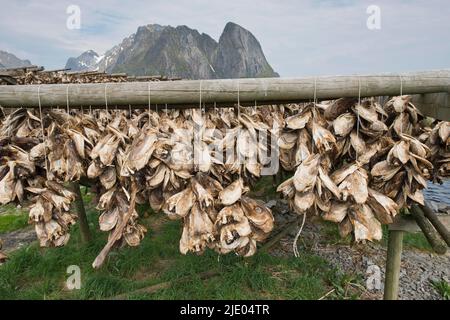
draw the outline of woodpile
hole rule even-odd
[[[48,110],[41,115],[38,110],[18,109],[7,116],[0,125],[0,204],[30,200],[30,223],[34,224],[41,246],[61,246],[67,243],[75,217],[69,209],[76,196],[64,186],[66,182],[87,180],[98,197],[99,229],[109,233],[108,241],[94,262],[93,267],[101,267],[111,249],[123,245],[138,246],[148,230],[140,224],[136,205],[148,203],[155,212],[163,211],[170,219],[181,219],[183,226],[179,246],[180,252],[201,254],[208,248],[223,254],[232,252],[245,257],[255,254],[258,242],[264,241],[273,229],[274,221],[271,211],[264,203],[250,197],[248,193],[261,176],[269,174],[265,169],[279,165],[294,175],[279,185],[278,190],[297,214],[320,215],[323,219],[337,223],[342,237],[352,233],[355,241],[378,240],[382,237],[381,225],[391,223],[400,209],[416,203],[423,204],[422,190],[430,179],[437,181],[449,173],[449,122],[436,122],[432,128],[425,126],[421,115],[407,96],[393,97],[383,106],[373,99],[344,98],[329,102],[246,108],[201,109],[132,111],[103,110],[91,112]]]
[[[101,83],[112,83],[132,81],[166,81],[181,80],[178,78],[170,78],[158,75],[152,76],[129,76],[125,73],[117,73],[109,74],[104,72],[94,71],[71,72],[70,69],[50,70],[46,70],[42,67],[32,66],[27,67],[8,69],[0,69],[0,85],[22,85],[45,84],[54,84]]]

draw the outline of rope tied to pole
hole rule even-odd
[[[313,102],[315,106],[317,103],[317,77],[314,77],[314,87]]]
[[[105,102],[106,112],[108,112],[108,103],[107,92],[107,88],[108,84],[106,83],[105,82],[104,92]]]
[[[361,107],[361,78],[362,77],[358,76],[358,108]],[[360,125],[360,121],[361,123],[359,109],[357,109],[357,123],[356,130],[357,136],[359,139]],[[356,161],[358,161],[359,156],[357,151],[356,153]]]
[[[149,81],[148,84],[148,112],[150,115],[151,107],[151,81]],[[131,104],[130,106],[130,118],[131,116]]]
[[[47,146],[45,133],[43,121],[42,107],[40,94],[40,90],[41,86],[39,85],[37,90],[38,100],[38,104],[40,117],[41,127],[41,133],[43,141],[44,147],[44,161],[46,173],[47,180],[49,180],[49,173],[47,161]]]
[[[69,100],[69,85],[67,85],[66,88],[66,105],[68,115],[70,113]]]
[[[400,97],[404,96],[403,95],[403,78],[401,74],[399,74],[400,82]],[[401,121],[400,132],[402,136],[403,133],[403,121],[404,113],[402,110],[401,117]]]
[[[240,116],[240,79],[238,79],[237,82],[237,101],[238,115],[238,119]]]
[[[293,246],[294,257],[295,256],[297,259],[300,255],[299,254],[297,243],[298,243],[298,240],[302,232],[306,219],[306,212],[303,213],[303,218],[302,223],[294,239]]]
[[[202,107],[202,80],[200,80],[199,85],[199,106],[201,116],[203,114]]]

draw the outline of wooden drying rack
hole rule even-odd
[[[11,108],[24,107],[28,108],[66,106],[73,108],[89,107],[100,109],[109,108],[154,108],[157,104],[172,108],[187,108],[203,106],[246,106],[293,103],[309,101],[314,99],[321,100],[335,99],[343,97],[358,97],[391,96],[402,94],[413,95],[413,101],[424,115],[446,121],[450,121],[450,69],[399,74],[388,74],[310,77],[302,78],[254,78],[207,80],[152,81],[152,77],[144,77],[128,78],[132,82],[107,83],[24,85],[8,85],[0,86],[0,106]],[[417,226],[415,222],[399,216],[389,228],[384,299],[397,299],[403,236],[404,232],[417,232]],[[78,200],[76,204],[79,215],[83,217],[84,208],[79,190],[79,186],[77,182],[75,186]],[[413,206],[413,214],[418,222],[417,216],[427,215],[427,207],[418,208]],[[450,217],[440,218],[448,227]]]

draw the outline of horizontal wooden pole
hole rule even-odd
[[[132,105],[133,107],[148,106],[149,98],[152,106],[156,104],[162,105],[167,104],[171,107],[179,107],[199,105],[200,99],[204,103],[235,104],[238,100],[242,103],[280,103],[310,100],[315,96],[319,99],[333,99],[343,97],[357,97],[360,91],[361,97],[399,95],[401,90],[403,94],[419,94],[441,92],[448,92],[450,85],[450,70],[442,70],[402,74],[386,74],[359,76],[328,76],[301,78],[255,78],[208,80],[185,80],[169,82],[134,82],[112,83],[68,84],[0,86],[0,105],[7,107],[37,107],[40,103],[42,107],[68,106],[73,107],[89,106],[100,108]]]

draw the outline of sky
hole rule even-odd
[[[450,1],[446,0],[248,0],[165,0],[130,0],[126,1],[112,0],[61,0],[57,1],[41,0],[0,0],[0,50],[11,52],[22,59],[29,59],[33,64],[42,65],[48,69],[63,68],[68,58],[92,49],[101,54],[136,31],[138,26],[155,23],[163,25],[186,25],[218,40],[226,23],[232,21],[251,31],[260,42],[267,59],[274,69],[283,77],[401,72],[450,68]],[[68,17],[67,8],[72,5],[80,7],[80,29],[69,29],[66,24]],[[379,29],[369,29],[367,25],[368,18],[373,23],[373,11],[367,13],[368,6],[377,6],[379,13]]]

